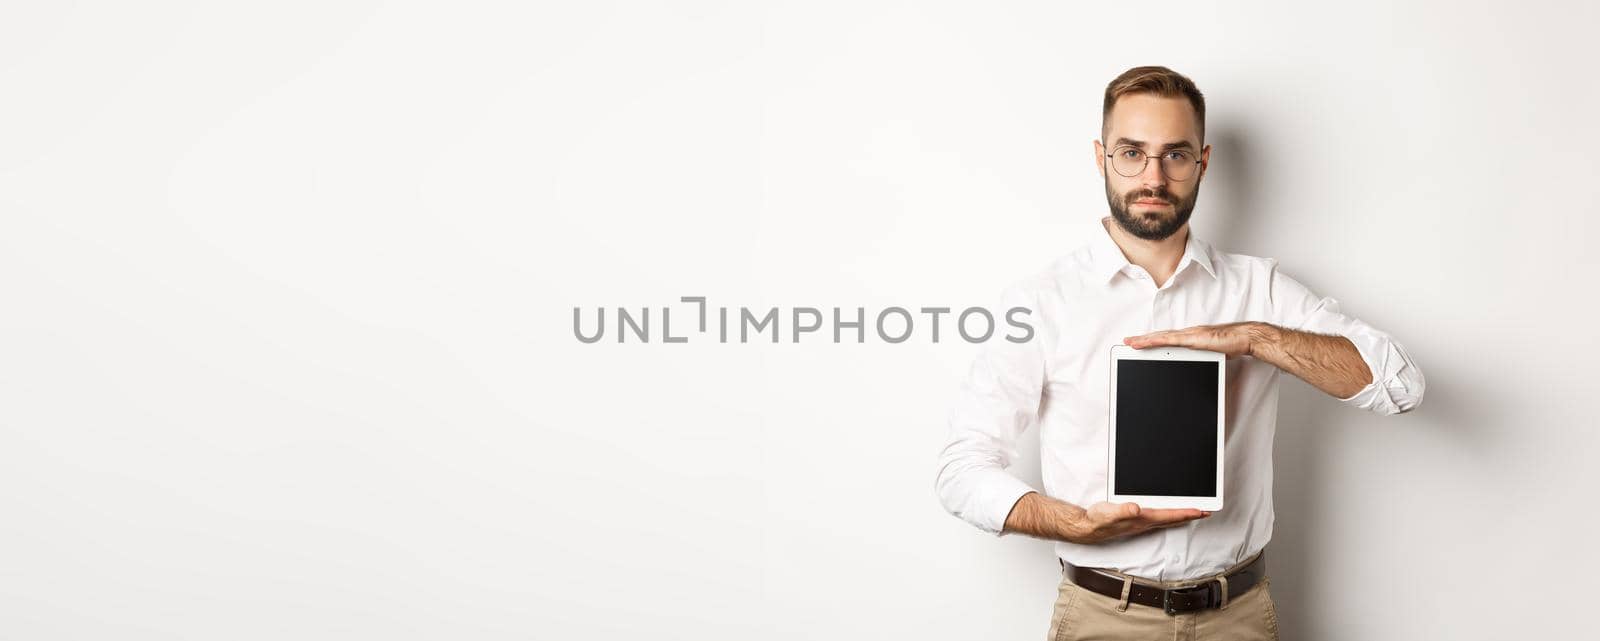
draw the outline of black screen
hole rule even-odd
[[[1117,369],[1115,490],[1116,494],[1175,496],[1216,496],[1218,388],[1219,364],[1211,362],[1119,360]]]

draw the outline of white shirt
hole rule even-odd
[[[1005,520],[1017,500],[1034,489],[1005,470],[1017,458],[1016,441],[1029,425],[1038,423],[1044,494],[1084,507],[1106,499],[1109,373],[1109,348],[1127,337],[1159,330],[1241,321],[1263,321],[1287,328],[1348,337],[1374,374],[1375,380],[1342,403],[1386,415],[1408,411],[1420,403],[1425,385],[1422,373],[1398,342],[1364,322],[1341,313],[1336,299],[1318,296],[1278,269],[1276,259],[1220,252],[1190,235],[1174,276],[1159,287],[1144,269],[1129,262],[1107,232],[1035,275],[1005,289],[1002,310],[1021,305],[1033,310],[1034,340],[1020,344],[1002,340],[985,343],[961,389],[949,419],[949,441],[940,454],[935,489],[946,510],[982,530],[1000,537]],[[1207,518],[1092,545],[1057,541],[1056,555],[1074,565],[1109,568],[1163,582],[1216,574],[1262,550],[1273,534],[1272,447],[1277,412],[1279,369],[1264,361],[1244,356],[1227,360],[1224,508]]]

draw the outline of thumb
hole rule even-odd
[[[1130,519],[1138,517],[1141,511],[1141,509],[1137,503],[1124,503],[1120,510],[1120,516],[1125,519]]]

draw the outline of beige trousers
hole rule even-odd
[[[1072,582],[1064,569],[1046,641],[1092,640],[1185,641],[1221,640],[1238,641],[1277,641],[1278,637],[1275,606],[1270,595],[1270,577],[1265,577],[1244,594],[1229,595],[1226,607],[1167,615],[1162,609],[1122,600],[1087,590]],[[1198,584],[1215,577],[1165,582],[1137,579],[1140,583],[1168,588],[1181,588]],[[1227,570],[1224,574],[1248,563],[1253,557]]]

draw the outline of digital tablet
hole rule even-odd
[[[1135,348],[1118,344],[1111,349],[1107,500],[1113,502],[1132,502],[1147,508],[1193,508],[1215,512],[1223,508],[1225,416],[1225,355],[1217,352],[1174,347]]]

